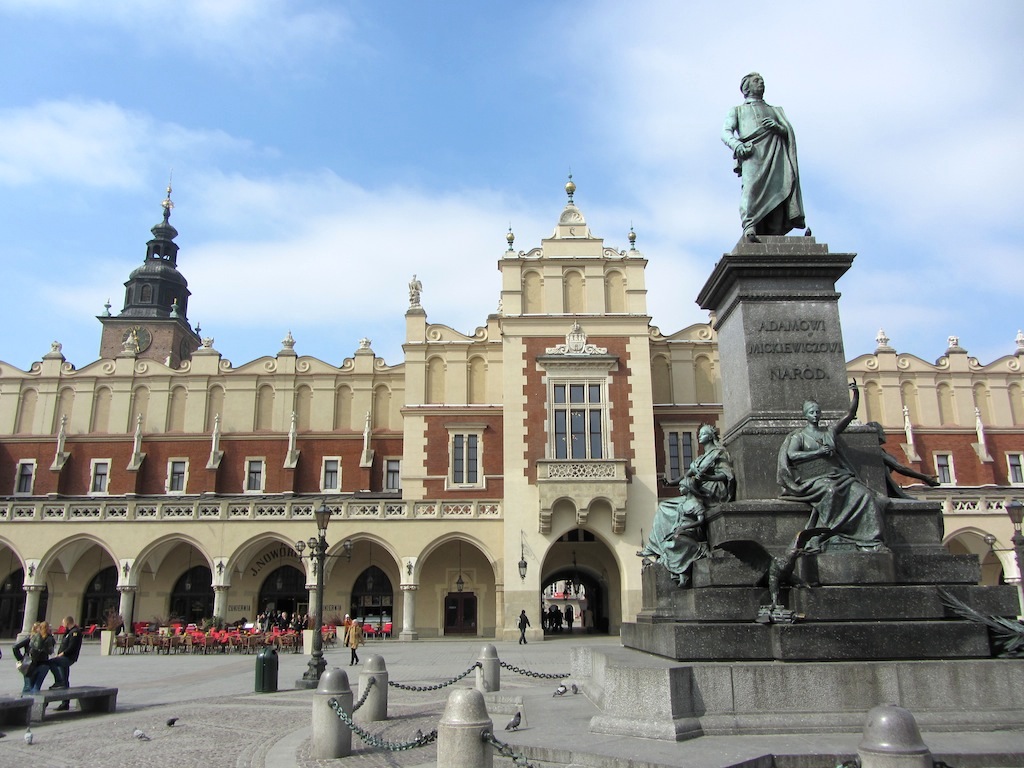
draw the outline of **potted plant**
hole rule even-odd
[[[100,649],[101,655],[111,655],[115,645],[117,635],[123,628],[125,623],[123,617],[118,613],[116,609],[111,608],[106,611],[104,617],[100,640]]]

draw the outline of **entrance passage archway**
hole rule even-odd
[[[384,625],[393,622],[393,613],[394,595],[391,581],[381,568],[371,565],[358,576],[353,587],[350,615],[354,620],[363,624],[368,624],[376,631],[381,631]]]
[[[20,568],[7,575],[0,585],[0,637],[7,638],[13,638],[22,630],[25,604],[25,594],[23,590],[24,576],[24,570]]]
[[[107,614],[111,612],[115,614],[119,611],[120,596],[116,589],[117,585],[118,575],[116,567],[111,565],[97,571],[96,575],[88,582],[83,597],[80,625],[84,627],[93,624],[104,625]],[[129,621],[131,617],[123,617],[125,621]]]
[[[308,612],[309,593],[306,588],[306,574],[300,569],[291,565],[283,565],[268,574],[261,586],[258,600],[259,612],[276,611],[285,611],[291,616],[295,614],[305,616]]]
[[[611,549],[591,531],[578,527],[566,532],[553,544],[544,558],[540,610],[550,618],[557,612],[561,614],[561,630],[556,622],[544,621],[545,632],[550,636],[568,636],[569,625],[565,615],[570,606],[573,614],[572,633],[605,634],[617,632],[621,620],[620,573]]]
[[[185,623],[201,624],[204,619],[213,617],[214,595],[212,584],[212,573],[206,565],[198,565],[187,570],[176,582],[171,594],[170,610],[172,618],[181,620]]]

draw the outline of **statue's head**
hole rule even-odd
[[[805,418],[811,418],[812,414],[820,417],[821,411],[819,403],[813,400],[804,401],[803,408],[803,414]]]
[[[751,72],[741,79],[740,89],[743,96],[747,98],[753,95],[757,97],[763,96],[764,90],[764,81],[762,76],[756,72]]]
[[[701,443],[708,442],[716,442],[719,438],[719,434],[718,430],[714,425],[708,424],[703,424],[699,429],[698,434],[698,438]]]

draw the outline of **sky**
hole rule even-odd
[[[0,0],[0,323],[9,330],[0,346],[0,360],[25,370],[61,341],[66,359],[79,368],[98,358],[101,314],[109,297],[115,316],[124,304],[124,280],[142,261],[172,172],[179,268],[191,289],[188,318],[235,367],[277,351],[290,330],[298,353],[339,365],[366,338],[388,364],[401,363],[409,280],[417,274],[428,319],[471,335],[497,307],[506,232],[513,229],[516,249],[530,250],[551,234],[566,201],[564,185],[571,171],[578,204],[594,235],[623,250],[632,225],[647,265],[648,311],[664,335],[709,319],[695,300],[713,265],[740,237],[738,180],[720,134],[726,111],[742,100],[738,82],[753,69],[765,76],[767,102],[783,107],[796,132],[805,209],[817,242],[858,257],[838,285],[847,359],[874,351],[880,328],[898,351],[933,361],[943,355],[951,334],[984,365],[1015,351],[1020,311],[1024,101],[1014,96],[1024,75],[1020,41],[1024,7],[1020,0],[784,3],[550,2],[275,0]]]

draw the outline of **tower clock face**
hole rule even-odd
[[[149,347],[152,342],[152,336],[147,328],[140,326],[133,326],[125,331],[122,338],[122,343],[127,344],[131,341],[136,344],[139,352],[145,351]]]

